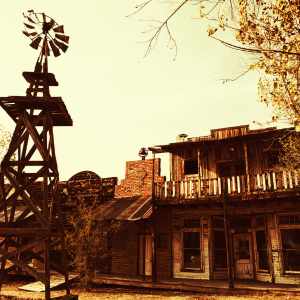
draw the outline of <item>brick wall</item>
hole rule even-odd
[[[115,193],[115,197],[122,197],[138,195],[145,195],[143,196],[151,195],[152,191],[153,171],[154,173],[154,182],[161,182],[165,179],[160,176],[160,166],[161,162],[159,158],[154,159],[150,159],[134,161],[130,161],[126,162],[126,168],[125,179],[121,180],[120,185],[116,186]],[[152,167],[154,162],[154,168]]]

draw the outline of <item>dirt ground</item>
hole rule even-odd
[[[300,300],[300,294],[291,293],[289,294],[285,293],[257,292],[246,294],[240,294],[237,292],[229,294],[211,294],[165,291],[142,289],[130,289],[110,287],[102,287],[100,288],[95,288],[87,292],[76,288],[72,288],[72,294],[78,294],[80,300],[99,300],[97,299],[110,300],[152,299],[181,300],[283,300],[287,299],[292,300]],[[16,285],[4,285],[0,294],[0,299],[5,299],[5,296],[16,296],[20,299],[43,299],[44,293],[36,293],[21,291],[16,288]],[[54,297],[62,295],[62,291],[51,291],[51,297]]]

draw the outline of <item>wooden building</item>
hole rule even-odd
[[[176,278],[185,279],[204,279],[208,280],[225,279],[229,276],[234,280],[252,280],[277,283],[300,283],[300,175],[298,170],[288,170],[279,167],[280,138],[294,132],[294,128],[284,129],[271,128],[252,130],[247,126],[234,127],[212,130],[209,136],[189,138],[185,135],[179,136],[176,142],[151,148],[155,153],[170,153],[170,181],[166,181],[160,175],[160,159],[149,159],[127,163],[126,178],[116,189],[116,196],[113,201],[107,201],[105,210],[107,218],[118,218],[124,220],[124,227],[111,240],[111,274],[126,277],[133,276],[157,281]]]

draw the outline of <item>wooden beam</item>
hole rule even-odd
[[[223,208],[224,224],[224,228],[226,247],[227,268],[228,280],[228,284],[229,288],[234,288],[233,270],[232,261],[233,263],[232,254],[232,246],[230,236],[230,229],[228,217],[228,203],[227,205],[228,199],[227,182],[227,178],[222,178],[222,182],[223,200]]]

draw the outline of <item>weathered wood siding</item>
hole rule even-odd
[[[195,146],[192,149],[191,146],[182,147],[171,154],[171,168],[172,172],[171,176],[171,180],[178,181],[185,179],[184,168],[184,161],[188,159],[197,159],[199,167],[198,175],[204,179],[212,179],[220,176],[218,173],[218,164],[224,162],[235,164],[239,162],[243,163],[245,167],[245,175],[247,174],[260,174],[267,170],[270,170],[271,167],[268,163],[270,152],[274,147],[272,149],[272,141],[268,140],[266,141],[258,139],[257,140],[244,138],[244,140],[236,141],[227,140]]]
[[[172,238],[171,225],[171,210],[167,208],[162,208],[155,214],[156,225],[157,241],[156,246],[157,244],[157,257],[156,255],[157,263],[157,275],[158,279],[166,279],[172,277],[172,271],[171,267],[172,261],[171,236]]]
[[[127,224],[123,224],[120,231],[115,234],[112,239],[112,252],[111,273],[115,275],[132,276],[136,276],[138,269],[138,228],[137,224],[132,222],[128,222]]]

